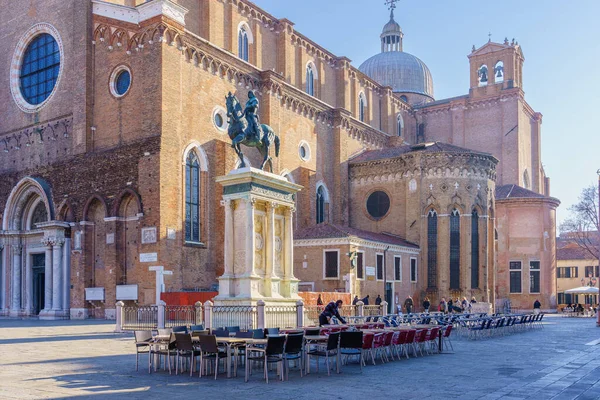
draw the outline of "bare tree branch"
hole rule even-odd
[[[598,197],[598,189],[594,184],[583,189],[579,197],[579,202],[568,208],[571,214],[570,217],[561,224],[559,228],[561,235],[573,241],[581,248],[587,251],[593,259],[597,259],[600,254],[598,249],[600,242],[599,233],[600,229],[598,211],[599,198]]]

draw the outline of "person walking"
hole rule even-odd
[[[422,304],[425,313],[429,313],[429,310],[431,305],[430,301],[428,297],[425,297],[425,298]]]
[[[341,323],[345,324],[346,322],[344,318],[340,316],[339,311],[339,307],[341,307],[343,303],[341,299],[334,302],[330,302],[325,308],[319,317],[319,322],[320,326],[327,325],[331,323],[331,319],[334,315]]]
[[[358,296],[356,294],[352,302],[352,305],[356,305],[359,300]]]
[[[320,293],[317,300],[317,305],[320,306],[318,305],[323,305],[323,301]]]
[[[407,314],[411,314],[413,309],[413,305],[414,305],[412,297],[409,294],[406,299],[404,303],[404,304]]]
[[[367,296],[362,299],[364,305],[369,305],[369,295],[365,295]]]
[[[536,299],[533,305],[534,313],[535,314],[537,315],[540,314],[541,310],[541,304],[538,299]]]
[[[468,302],[466,298],[467,297],[463,297],[461,304],[462,311],[465,312],[467,310],[468,306]]]
[[[375,305],[380,305],[382,301],[381,297],[379,296],[381,295],[378,295],[375,301]]]

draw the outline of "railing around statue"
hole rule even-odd
[[[258,328],[258,315],[256,306],[212,306],[212,327],[214,328],[238,326],[243,330]]]
[[[265,328],[297,328],[297,305],[291,306],[265,306]]]
[[[196,309],[194,306],[184,305],[165,305],[165,327],[186,326],[190,326],[195,325],[202,324],[203,321],[198,321],[197,316]]]
[[[158,307],[154,305],[148,306],[127,306],[123,307],[124,320],[122,322],[123,326],[122,327],[123,330],[153,330],[157,329],[158,321]]]
[[[304,306],[304,321],[306,326],[319,326],[319,317],[325,308],[325,306]],[[343,305],[339,310],[340,315],[343,317],[355,317],[359,316],[359,310],[358,306],[354,305]]]
[[[367,305],[363,307],[363,312],[365,317],[374,316],[380,316],[387,314],[387,313],[384,314],[382,311],[382,306],[380,305]]]

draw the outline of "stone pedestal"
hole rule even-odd
[[[303,187],[289,182],[283,177],[252,168],[242,168],[216,179],[224,187],[222,204],[225,208],[224,274],[219,278],[219,294],[215,299],[215,305],[249,305],[261,300],[268,304],[295,303],[298,299],[298,281],[293,274],[293,213],[295,209],[294,195]]]

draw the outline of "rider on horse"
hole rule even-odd
[[[246,131],[246,139],[249,141],[259,141],[262,135],[262,130],[260,125],[258,116],[259,100],[255,96],[253,91],[249,91],[248,96],[248,100],[245,106],[244,113],[248,122],[248,127]]]

